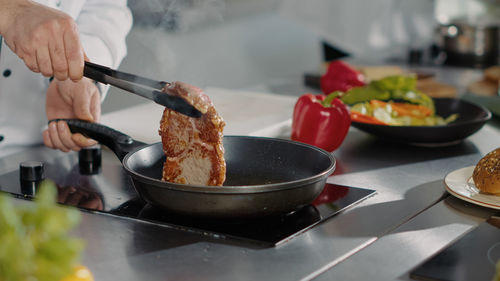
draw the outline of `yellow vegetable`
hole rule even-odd
[[[500,281],[500,261],[499,259],[496,265],[496,273],[492,280],[493,281]]]
[[[94,281],[93,275],[92,274],[90,270],[86,267],[82,265],[78,265],[80,266],[75,267],[72,274],[66,277],[62,280],[60,281]]]

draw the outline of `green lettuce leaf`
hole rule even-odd
[[[356,87],[351,89],[340,98],[346,104],[351,105],[362,102],[366,102],[372,100],[381,100],[385,101],[392,100],[403,100],[411,103],[425,106],[429,108],[434,112],[435,108],[432,98],[417,90],[416,87],[416,76],[404,76],[398,75],[396,76],[390,76],[379,80],[375,80],[363,87]]]

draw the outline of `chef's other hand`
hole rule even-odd
[[[71,186],[63,187],[57,185],[58,192],[57,193],[57,202],[63,204],[84,208],[95,210],[103,210],[103,202],[99,195],[95,192],[89,191],[82,188],[76,188]]]
[[[47,91],[46,102],[46,109],[47,119],[50,120],[61,118],[75,118],[92,122],[98,121],[101,113],[100,96],[99,90],[93,81],[84,77],[81,81],[74,82],[70,80],[60,81],[55,79],[51,82]],[[61,150],[67,152],[71,150],[78,151],[83,147],[95,145],[97,142],[78,133],[72,134],[66,122],[61,121],[57,122],[49,122],[48,129],[43,132],[44,144],[48,147]]]
[[[5,39],[6,45],[24,61],[28,68],[35,72],[40,72],[45,76],[49,77],[54,76],[59,80],[65,80],[69,78],[76,81],[81,79],[83,75],[84,57],[84,52],[80,42],[77,26],[74,20],[68,15],[62,12],[34,2],[30,0],[0,0],[0,33]]]

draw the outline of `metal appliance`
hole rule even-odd
[[[446,248],[411,272],[409,277],[420,280],[481,280],[488,281],[492,280],[496,273],[497,267],[497,263],[500,262],[500,216],[492,216],[492,217],[462,237],[452,245]]]
[[[446,56],[444,63],[450,65],[482,68],[498,64],[500,51],[499,47],[500,43],[499,30],[499,25],[496,23],[487,24],[471,23],[464,20],[457,20],[447,24],[443,24],[438,27],[438,44]]]
[[[16,197],[29,200],[33,198],[42,179],[49,179],[55,183],[58,189],[58,199],[59,203],[78,207],[84,211],[104,215],[120,216],[167,227],[216,239],[228,239],[265,247],[277,246],[304,232],[374,194],[374,190],[327,184],[323,191],[313,203],[295,212],[281,216],[239,220],[210,220],[177,215],[151,206],[138,197],[130,178],[125,172],[121,163],[111,151],[98,146],[82,150],[78,153],[62,153],[41,147],[17,157],[9,158],[19,162],[19,167],[0,173],[0,190],[12,194]]]

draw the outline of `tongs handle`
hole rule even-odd
[[[160,81],[154,80],[123,72],[115,70],[105,66],[89,62],[85,62],[84,72],[84,76],[85,76],[99,82],[107,84],[111,84],[108,78],[106,80],[106,76],[112,77],[123,80],[135,83],[133,84],[143,85],[151,88],[160,90],[165,87],[168,83],[164,81]]]
[[[152,100],[157,103],[185,115],[196,118],[201,117],[202,113],[181,97],[177,96],[173,96],[163,92],[159,91],[168,84],[167,82],[154,80],[127,73],[122,72],[100,65],[88,62],[85,62],[84,71],[84,76],[104,84],[109,84],[124,90],[141,96],[148,99]]]

